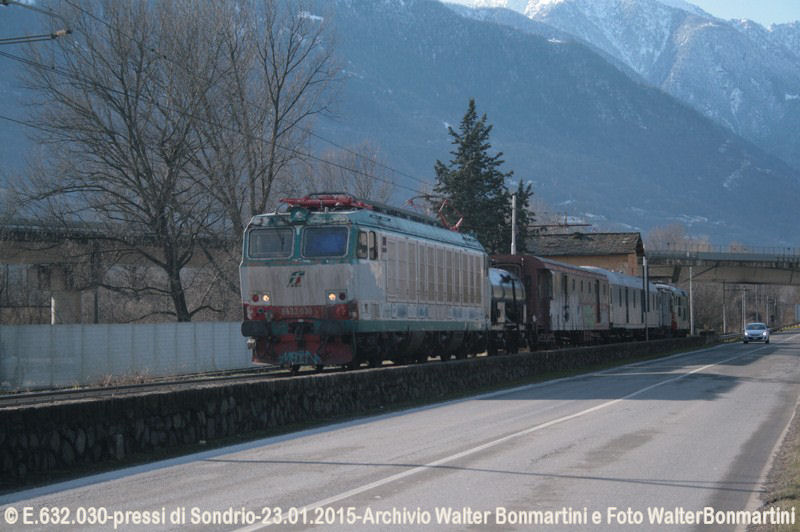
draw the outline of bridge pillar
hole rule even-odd
[[[82,319],[82,312],[81,291],[75,288],[74,274],[72,265],[67,264],[54,266],[50,270],[51,308],[51,324],[60,324],[81,323]]]
[[[51,324],[60,324],[81,323],[82,309],[81,296],[81,292],[76,290],[60,290],[51,292]]]

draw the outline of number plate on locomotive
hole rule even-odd
[[[287,352],[280,355],[279,360],[280,364],[295,365],[312,365],[321,364],[322,362],[321,358],[317,354],[306,351],[290,351],[292,352]]]

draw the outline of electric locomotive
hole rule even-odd
[[[430,353],[440,354],[443,359],[482,352],[488,345],[489,288],[487,280],[488,256],[476,238],[446,229],[434,219],[412,212],[376,203],[362,201],[345,194],[324,194],[281,200],[286,209],[255,216],[245,230],[240,276],[244,318],[242,329],[256,363],[268,363],[296,369],[302,365],[355,367],[364,361],[375,366],[387,358],[400,362],[424,361]]]

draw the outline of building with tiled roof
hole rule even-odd
[[[530,238],[526,243],[527,253],[538,256],[580,266],[585,265],[595,266],[630,275],[638,275],[644,252],[644,248],[641,236],[639,232],[623,233],[577,233],[563,234],[542,235]]]

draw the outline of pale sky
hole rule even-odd
[[[775,23],[782,23],[800,20],[800,0],[688,0],[693,4],[697,5],[707,12],[715,16],[726,20],[744,18],[753,20],[765,26]]]

